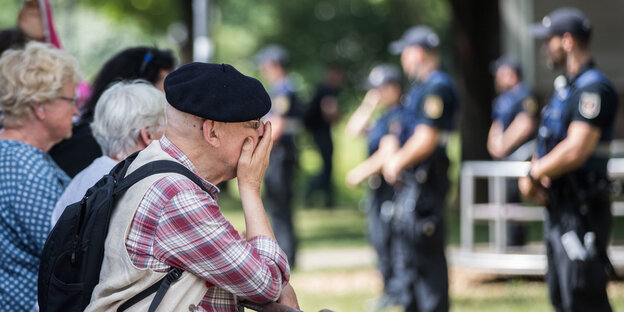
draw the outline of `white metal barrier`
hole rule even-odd
[[[451,257],[455,264],[494,273],[511,274],[544,274],[546,267],[546,262],[543,245],[520,248],[510,248],[506,247],[507,221],[543,221],[545,217],[545,211],[543,207],[530,206],[506,202],[506,178],[517,178],[526,175],[530,166],[530,162],[502,161],[468,161],[462,163],[460,186],[460,198],[461,220],[460,224],[461,246],[459,251],[451,251]],[[489,245],[476,247],[474,241],[474,230],[475,222],[489,222]],[[611,178],[618,180],[624,179],[624,158],[611,158],[608,164],[608,171]],[[488,203],[475,203],[475,193],[476,179],[487,179],[488,185]],[[609,254],[615,267],[624,267],[624,246],[610,246]],[[624,216],[624,202],[613,202],[612,211],[614,216]]]

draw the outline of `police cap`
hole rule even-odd
[[[289,61],[289,55],[287,51],[281,46],[276,44],[272,44],[265,47],[257,53],[254,57],[256,64],[261,65],[268,62],[273,62],[278,63],[283,66],[287,65]]]
[[[367,88],[370,89],[381,87],[383,85],[389,83],[401,83],[401,71],[395,65],[389,64],[381,64],[374,67],[371,71],[368,77],[366,84]]]
[[[494,75],[495,75],[498,69],[503,66],[507,66],[514,70],[519,77],[522,77],[522,69],[520,63],[515,59],[510,57],[504,56],[503,56],[490,63],[490,72]]]
[[[164,82],[164,87],[166,98],[170,105],[181,111],[200,117],[211,120],[223,122],[240,122],[252,120],[262,117],[270,110],[271,104],[270,98],[263,86],[258,80],[244,75],[229,64],[214,64],[195,62],[180,67],[168,75]]]
[[[406,47],[411,46],[420,46],[428,50],[436,48],[439,46],[439,38],[437,34],[430,28],[423,25],[418,25],[420,26],[415,26],[408,29],[399,40],[392,42],[389,47],[389,51],[393,54],[400,54]]]
[[[591,25],[589,19],[578,9],[570,7],[563,7],[555,10],[543,18],[541,23],[536,23],[531,26],[530,31],[533,36],[537,38],[547,38],[556,35],[562,35],[565,33],[588,38],[591,32]]]

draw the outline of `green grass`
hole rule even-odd
[[[374,267],[368,265],[349,268],[333,269],[326,268],[309,270],[298,269],[292,272],[291,281],[297,292],[301,307],[306,311],[318,311],[324,308],[328,308],[334,311],[371,311],[376,298],[380,296],[382,290],[381,279]],[[547,296],[546,286],[540,278],[512,278],[488,276],[484,278],[477,274],[461,272],[451,268],[450,279],[451,311],[458,312],[519,311],[553,311]],[[331,256],[332,248],[354,247],[366,245],[366,215],[353,205],[337,207],[333,210],[298,207],[295,214],[296,224],[301,249],[310,250],[329,250]],[[220,200],[225,215],[239,231],[244,229],[244,222],[239,200],[234,196],[223,194]],[[615,311],[624,311],[624,282],[610,283],[609,290],[610,300]],[[451,210],[448,214],[447,224],[448,240],[451,244],[457,244],[459,240],[458,226],[459,220],[457,211]],[[529,238],[534,241],[541,240],[541,223],[529,223]],[[487,225],[478,225],[475,232],[477,241],[486,241],[488,236]],[[614,228],[624,225],[624,220],[615,220]],[[400,312],[401,308],[393,308],[386,312]]]

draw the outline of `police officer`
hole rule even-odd
[[[266,118],[271,121],[273,128],[273,147],[270,157],[270,163],[265,175],[265,190],[267,209],[271,217],[277,241],[286,254],[291,267],[295,266],[296,239],[292,217],[293,210],[292,205],[294,174],[297,158],[297,151],[294,140],[294,136],[300,125],[301,113],[300,103],[295,93],[296,88],[293,82],[288,76],[287,66],[289,59],[287,51],[279,45],[269,45],[262,49],[256,56],[256,61],[259,66],[261,75],[270,83],[270,94],[272,102],[272,107]]]
[[[527,176],[519,180],[520,191],[525,195],[546,203],[548,213],[545,225],[545,239],[548,263],[547,282],[552,303],[557,311],[611,311],[606,291],[607,276],[606,269],[610,267],[606,253],[611,226],[611,204],[607,175],[608,147],[613,137],[614,118],[617,106],[616,92],[608,78],[596,68],[589,49],[591,26],[589,21],[580,10],[572,8],[560,8],[545,17],[541,23],[533,25],[532,32],[535,37],[545,39],[548,64],[553,69],[564,69],[566,75],[555,78],[555,91],[549,104],[544,108],[538,134],[538,150]]]
[[[407,30],[401,39],[389,45],[392,53],[401,54],[401,62],[406,75],[415,80],[405,102],[406,110],[401,139],[402,147],[384,163],[383,174],[386,181],[398,187],[395,201],[393,225],[394,235],[399,244],[393,244],[394,267],[404,290],[402,301],[406,311],[445,311],[449,310],[448,291],[448,277],[444,246],[444,200],[449,184],[447,174],[449,161],[446,155],[446,145],[450,131],[454,130],[458,106],[458,96],[454,85],[449,75],[440,70],[439,39],[436,33],[426,26],[416,26]]]
[[[538,120],[538,105],[531,91],[522,81],[522,73],[519,62],[507,57],[502,57],[492,63],[491,68],[495,79],[495,86],[500,95],[494,99],[492,110],[492,124],[489,132],[487,144],[488,151],[493,159],[500,160],[525,161],[530,159],[536,149],[536,142],[535,137]],[[521,223],[509,222],[508,226],[507,245],[514,246],[525,245],[525,228]],[[508,179],[506,184],[507,188],[507,202],[520,202],[517,179]]]
[[[535,150],[536,143],[533,139],[538,120],[538,105],[531,91],[522,81],[522,73],[519,63],[510,58],[502,57],[493,63],[492,69],[495,77],[495,84],[498,95],[493,102],[492,115],[493,122],[489,132],[487,145],[488,151],[493,158],[499,160],[513,160],[522,161],[530,159]]]
[[[310,202],[313,195],[319,190],[324,193],[325,207],[331,207],[334,203],[334,192],[332,178],[333,162],[332,158],[333,154],[333,141],[331,135],[331,127],[338,122],[340,118],[338,96],[344,84],[344,69],[337,64],[333,64],[326,67],[323,81],[318,85],[315,93],[311,101],[308,105],[304,118],[304,123],[319,151],[323,164],[321,171],[318,175],[314,177],[310,183],[306,192],[306,201]]]
[[[371,157],[349,172],[346,181],[349,186],[357,185],[367,177],[372,176],[368,181],[369,191],[369,197],[366,202],[369,225],[369,238],[378,256],[378,266],[384,282],[384,297],[379,301],[380,308],[396,303],[399,294],[388,287],[393,274],[391,258],[391,246],[393,241],[391,235],[392,201],[394,194],[394,188],[385,182],[379,173],[383,165],[384,159],[391,155],[381,155],[384,153],[378,151],[382,137],[389,134],[396,137],[400,137],[403,108],[400,102],[402,91],[401,83],[402,79],[400,70],[396,66],[389,64],[382,64],[373,68],[368,76],[367,83],[369,89],[362,102],[348,121],[346,128],[347,134],[354,136],[367,132],[368,138],[368,152]],[[372,127],[368,126],[374,111],[380,105],[385,111]]]

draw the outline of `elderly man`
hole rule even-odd
[[[260,186],[267,167],[272,144],[270,123],[264,123],[259,119],[270,110],[270,99],[260,82],[242,74],[230,65],[220,64],[191,63],[181,67],[166,78],[164,87],[167,99],[165,135],[141,152],[128,171],[131,172],[142,165],[155,160],[172,160],[181,163],[201,178],[208,193],[187,178],[176,174],[160,174],[151,176],[132,186],[119,200],[111,222],[99,283],[95,288],[87,311],[115,310],[124,302],[163,277],[170,266],[185,270],[181,278],[171,286],[158,308],[164,311],[196,310],[205,311],[237,311],[237,300],[243,299],[261,303],[277,301],[290,306],[297,306],[295,294],[289,283],[289,268],[285,255],[276,242],[260,197]],[[242,237],[224,217],[217,203],[217,183],[238,177],[238,183],[246,225],[246,236]],[[153,297],[148,297],[132,307],[146,310]]]

